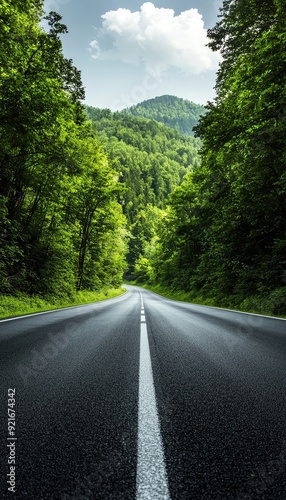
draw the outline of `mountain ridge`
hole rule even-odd
[[[154,120],[178,131],[183,135],[188,136],[194,136],[193,126],[194,128],[196,126],[201,116],[206,112],[206,108],[204,106],[182,98],[166,94],[166,95],[159,96],[141,102],[128,108],[123,109],[121,113],[147,119]]]

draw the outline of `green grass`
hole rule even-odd
[[[137,285],[150,290],[163,296],[174,300],[215,307],[238,310],[239,311],[278,317],[285,318],[286,302],[285,288],[270,293],[268,297],[260,298],[262,297],[250,297],[243,300],[239,300],[234,296],[227,299],[217,300],[213,298],[208,298],[196,296],[190,292],[186,292],[177,290],[172,290],[162,285],[157,285],[141,284],[137,283]]]
[[[120,295],[125,292],[125,288],[121,287],[117,289],[109,289],[96,292],[86,291],[76,292],[72,298],[55,298],[57,297],[44,298],[35,295],[31,296],[24,294],[17,294],[17,296],[5,295],[0,295],[0,318],[4,318],[33,313],[68,307],[96,302],[112,298]]]
[[[137,284],[143,288],[148,289],[167,298],[173,299],[174,300],[195,303],[201,305],[216,306],[214,299],[204,299],[199,297],[195,297],[190,293],[178,290],[177,291],[173,290],[167,288],[162,285],[147,285]]]

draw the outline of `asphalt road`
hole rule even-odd
[[[1,404],[1,498],[38,499],[114,499],[161,500],[254,499],[286,500],[286,321],[171,301],[145,290],[128,286],[128,292],[123,296],[100,303],[0,322]],[[8,490],[7,479],[13,479],[15,459],[16,494]]]

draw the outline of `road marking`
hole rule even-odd
[[[157,408],[150,353],[146,323],[141,323],[140,342],[139,394],[138,425],[137,477],[136,478],[136,500],[170,500],[167,475],[165,465],[165,461],[158,414]]]

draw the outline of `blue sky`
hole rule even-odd
[[[54,10],[61,14],[70,32],[62,38],[65,57],[73,59],[76,67],[81,70],[83,83],[86,90],[86,103],[92,106],[117,110],[159,95],[170,94],[202,104],[214,98],[215,76],[219,61],[219,54],[214,54],[206,46],[206,30],[215,24],[223,0],[192,0],[186,1],[154,0],[150,2],[142,0],[107,0],[103,2],[96,0],[45,0],[44,7],[46,12]]]

